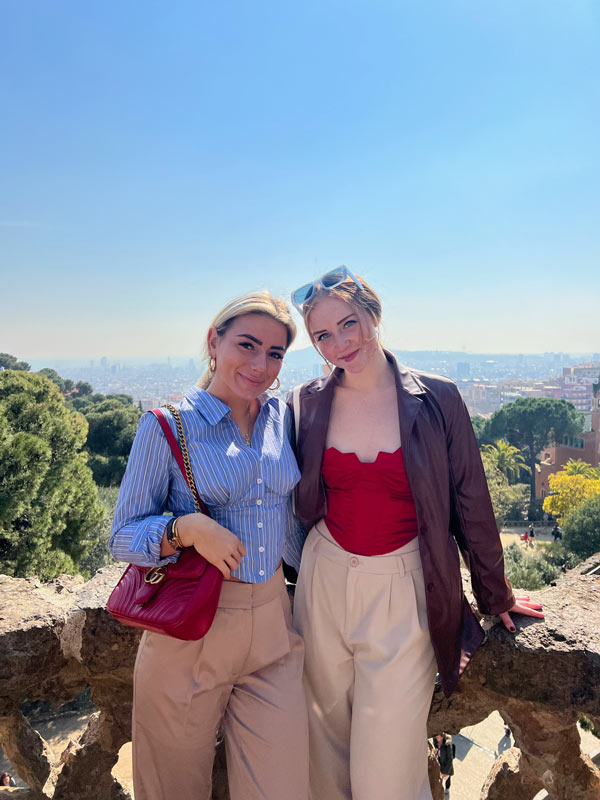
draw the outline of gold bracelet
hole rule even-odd
[[[171,546],[176,547],[174,548],[181,550],[185,548],[181,540],[177,531],[177,522],[179,517],[174,519],[172,525],[172,529]]]

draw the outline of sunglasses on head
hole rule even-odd
[[[328,291],[340,285],[349,278],[360,288],[362,288],[361,283],[345,265],[340,266],[331,270],[315,281],[306,284],[297,289],[292,293],[291,298],[293,304],[298,311],[302,314],[302,305],[311,300],[320,287]]]

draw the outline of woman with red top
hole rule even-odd
[[[310,731],[310,800],[432,800],[427,775],[427,718],[437,670],[445,692],[450,695],[462,670],[484,637],[462,591],[457,542],[471,571],[473,589],[483,613],[499,614],[508,629],[515,631],[509,611],[542,616],[524,599],[517,602],[504,575],[501,545],[471,422],[454,383],[401,368],[379,342],[380,300],[369,286],[342,266],[294,292],[292,299],[302,314],[314,346],[335,370],[295,390],[292,401],[297,429],[297,457],[302,476],[296,491],[296,513],[304,531],[288,539],[283,558],[296,569],[302,556],[295,601],[295,623],[305,642],[305,675]]]

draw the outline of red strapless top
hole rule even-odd
[[[327,511],[325,521],[332,536],[341,547],[350,552],[367,556],[387,554],[404,545],[417,536],[418,531],[415,505],[406,475],[401,448],[392,453],[380,452],[374,462],[361,462],[355,453],[343,453],[331,447],[325,450],[322,465],[322,472],[327,494]]]

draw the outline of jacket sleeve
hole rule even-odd
[[[450,383],[445,385],[450,394],[445,410],[446,431],[450,473],[451,507],[451,530],[457,541],[470,572],[473,591],[480,611],[485,614],[498,614],[509,610],[514,603],[514,596],[509,583],[504,574],[503,550],[494,515],[480,453],[467,409],[455,385]]]

